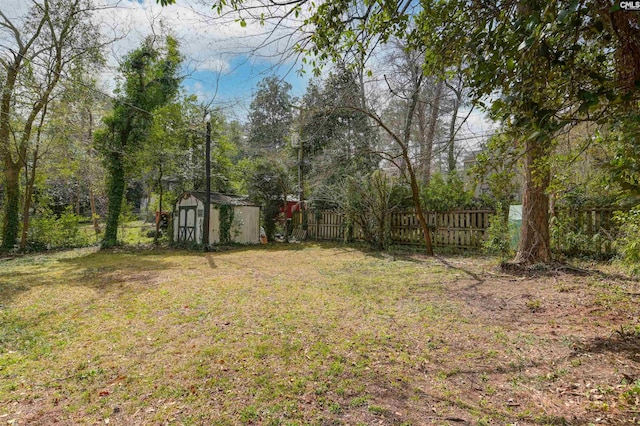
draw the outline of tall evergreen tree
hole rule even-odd
[[[310,85],[303,101],[303,109],[301,117],[300,137],[304,153],[304,174],[309,182],[313,197],[321,198],[325,188],[332,186],[348,176],[365,175],[373,171],[377,166],[379,158],[376,154],[378,138],[375,129],[370,125],[367,115],[360,110],[362,103],[359,83],[354,73],[343,67],[328,77],[322,87],[315,84]]]
[[[265,77],[258,85],[258,88],[250,105],[248,147],[250,157],[262,156],[283,150],[289,138],[293,116],[292,111],[291,85],[275,76]]]

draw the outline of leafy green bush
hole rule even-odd
[[[594,232],[586,224],[584,215],[590,212],[587,210],[581,212],[579,207],[558,209],[555,214],[550,220],[550,236],[552,249],[557,253],[561,253],[568,256],[574,257],[578,256],[583,257],[601,259],[609,258],[614,255],[613,240],[613,231]]]
[[[448,211],[458,209],[464,209],[473,206],[473,194],[464,189],[464,182],[457,174],[445,175],[437,173],[431,177],[429,185],[422,190],[421,197],[424,208],[429,211]]]
[[[491,215],[489,219],[489,226],[486,232],[487,237],[483,245],[485,250],[489,254],[498,255],[506,257],[511,253],[510,243],[511,239],[510,235],[509,224],[506,216],[502,213],[502,209],[499,207],[496,214]]]
[[[640,275],[640,205],[638,205],[627,212],[619,212],[615,214],[614,219],[619,226],[621,232],[616,242],[616,246],[625,264],[630,268],[633,275]]]
[[[58,248],[84,246],[89,244],[89,240],[88,236],[79,232],[79,224],[81,217],[75,214],[70,206],[58,218],[48,207],[31,218],[28,233],[28,245],[31,250],[42,250]]]

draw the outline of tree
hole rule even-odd
[[[49,102],[43,111],[27,151],[28,158],[23,162],[24,178],[24,197],[22,207],[22,229],[19,249],[25,250],[28,242],[30,219],[34,194],[55,203],[55,197],[47,197],[57,184],[67,189],[72,197],[64,197],[64,207],[73,205],[76,215],[80,215],[81,189],[88,189],[90,206],[92,206],[92,218],[96,221],[95,202],[93,188],[101,175],[102,169],[92,148],[92,111],[98,110],[101,102],[94,91],[85,89],[95,87],[89,82],[80,86],[75,79],[73,82],[65,81],[60,83],[60,94]],[[61,214],[62,208],[54,208],[55,213]]]
[[[425,78],[423,68],[426,52],[424,48],[417,50],[407,45],[405,40],[397,39],[392,39],[389,45],[390,49],[385,58],[385,69],[384,80],[387,86],[390,100],[384,114],[384,119],[396,132],[400,132],[405,123],[406,110],[411,104],[411,96],[415,90],[419,92],[418,100],[414,111],[414,128],[412,132],[411,149],[419,180],[423,184],[428,185],[431,174],[431,168],[436,131],[439,124],[440,105],[443,95],[443,80],[429,75]],[[396,143],[392,139],[390,150],[397,151]],[[401,162],[401,172],[405,173],[405,164]]]
[[[262,205],[263,211],[263,221],[266,234],[268,239],[272,240],[275,234],[276,224],[275,219],[279,211],[282,199],[286,208],[287,196],[292,189],[292,181],[287,169],[280,163],[274,162],[267,159],[256,159],[250,170],[247,183],[249,198],[254,202]],[[286,220],[285,222],[285,239],[286,237]]]
[[[378,158],[376,154],[378,141],[378,136],[367,115],[348,107],[362,105],[361,90],[355,74],[343,67],[335,73],[330,74],[322,84],[310,83],[302,103],[299,121],[299,132],[303,151],[304,167],[303,173],[309,183],[312,198],[319,202],[326,201],[325,193],[333,191],[333,186],[341,181],[347,176],[367,175],[377,168]]]
[[[181,78],[177,75],[181,60],[177,41],[169,36],[162,45],[153,37],[146,38],[141,46],[128,54],[120,67],[121,76],[118,85],[117,94],[112,113],[103,120],[105,126],[95,136],[96,143],[104,156],[109,177],[108,192],[108,209],[105,233],[102,245],[105,248],[117,245],[117,231],[127,180],[128,161],[134,157],[142,148],[149,135],[154,113],[158,108],[172,101],[177,93]]]
[[[289,138],[293,116],[291,107],[292,101],[290,93],[291,85],[274,76],[265,78],[261,81],[250,105],[249,120],[249,129],[248,144],[251,149],[251,154],[255,157],[279,151],[285,148]]]
[[[20,183],[19,173],[27,160],[30,143],[34,141],[33,132],[38,123],[43,123],[47,108],[61,80],[67,77],[70,71],[100,61],[101,37],[97,26],[92,16],[92,4],[87,0],[43,0],[33,2],[26,15],[18,18],[10,17],[0,10],[0,28],[5,46],[0,62],[0,156],[3,162],[6,188],[5,211],[2,237],[2,249],[11,249],[15,244],[19,229]]]
[[[552,2],[537,3],[532,1],[514,2],[503,4],[500,11],[490,8],[471,8],[463,13],[465,25],[460,28],[468,35],[467,42],[459,46],[469,67],[470,82],[477,98],[498,93],[502,96],[491,105],[492,114],[513,129],[513,135],[517,135],[524,168],[523,224],[519,248],[515,260],[524,263],[546,262],[551,259],[548,218],[550,171],[549,158],[559,135],[581,122],[607,123],[620,119],[632,105],[637,105],[639,92],[635,82],[640,81],[640,37],[637,32],[637,15],[612,10],[613,5],[607,2],[574,2],[568,5]]]

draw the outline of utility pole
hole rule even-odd
[[[299,198],[299,209],[302,213],[302,207],[304,199],[303,173],[303,151],[302,142],[298,140],[298,168]]]
[[[205,249],[208,249],[210,244],[209,238],[210,220],[211,196],[211,166],[210,162],[211,138],[211,123],[209,119],[206,124],[206,144],[205,167],[206,178],[205,185],[205,192],[206,190],[205,200],[204,217],[202,242]]]

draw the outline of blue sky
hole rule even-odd
[[[265,77],[275,75],[292,85],[292,96],[300,98],[304,95],[309,78],[307,74],[301,76],[298,72],[300,66],[289,64],[279,66],[263,61],[256,61],[242,55],[230,61],[231,68],[227,71],[217,72],[209,70],[196,71],[185,79],[183,84],[187,91],[198,95],[201,100],[210,99],[215,95],[215,102],[231,117],[243,120],[247,113],[253,94],[258,83]]]
[[[152,33],[161,34],[167,27],[180,42],[180,48],[185,58],[184,71],[186,75],[184,86],[188,92],[196,94],[202,103],[209,103],[214,97],[213,106],[219,106],[230,118],[245,121],[256,85],[265,77],[275,74],[292,85],[292,95],[299,98],[304,95],[311,72],[299,76],[300,65],[293,61],[292,44],[285,32],[276,33],[272,39],[278,42],[265,44],[265,35],[270,34],[269,22],[264,27],[247,19],[245,28],[241,26],[236,15],[220,15],[211,8],[212,0],[177,0],[176,4],[162,8],[153,0],[96,0],[113,7],[104,13],[107,29],[110,25],[125,36],[110,49],[110,70],[104,75],[108,86],[116,73],[117,59],[138,46],[142,39]],[[474,111],[461,132],[470,145],[482,139],[481,135],[491,133],[494,127],[480,111]],[[299,26],[299,19],[292,18],[285,26],[294,27]],[[460,115],[466,115],[466,111],[460,111]],[[14,2],[21,0],[3,0]]]
[[[218,105],[232,118],[245,120],[255,86],[266,76],[277,75],[292,85],[292,95],[298,97],[303,96],[308,80],[308,75],[301,76],[297,72],[300,66],[290,59],[282,60],[279,53],[291,52],[291,46],[283,42],[264,45],[264,34],[269,31],[269,27],[250,22],[243,28],[239,23],[236,16],[220,16],[211,9],[211,2],[207,0],[178,0],[176,4],[162,8],[153,0],[97,0],[109,8],[100,16],[107,32],[123,35],[121,39],[108,48],[108,68],[102,77],[107,90],[113,89],[118,60],[140,44],[147,35],[167,33],[167,29],[180,41],[180,49],[185,58],[184,65],[185,79],[183,85],[188,92],[196,94],[201,102],[208,103],[214,98],[213,105]],[[16,3],[20,0],[6,0]]]

